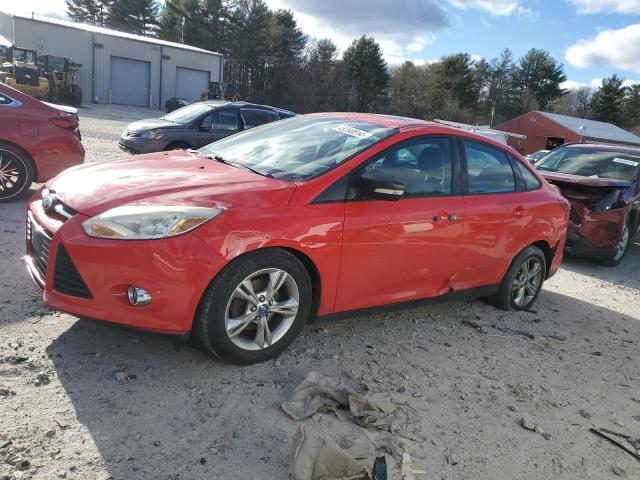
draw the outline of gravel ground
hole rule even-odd
[[[418,411],[425,443],[401,440],[415,467],[427,472],[415,479],[575,479],[640,478],[640,463],[630,455],[588,432],[595,425],[640,438],[640,243],[637,237],[626,260],[614,270],[571,258],[546,286],[532,312],[503,313],[480,301],[460,302],[309,327],[278,360],[247,367],[225,365],[191,344],[177,352],[165,338],[88,321],[42,308],[39,291],[32,285],[18,258],[23,254],[25,200],[0,206],[0,478],[77,479],[285,479],[289,468],[293,435],[299,423],[286,416],[279,406],[310,371],[317,370],[360,392],[392,392]],[[150,115],[148,110],[92,106],[81,110],[81,126],[89,162],[121,156],[114,141],[128,121]],[[332,438],[343,445],[372,432],[322,413],[303,422],[308,428]],[[522,428],[522,419],[538,426],[537,432]],[[390,465],[400,459],[387,455]]]

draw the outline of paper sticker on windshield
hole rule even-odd
[[[333,128],[333,130],[339,132],[358,138],[364,139],[372,136],[371,134],[365,131],[355,128],[346,126],[338,126]]]
[[[631,166],[636,167],[640,164],[639,162],[621,158],[614,158],[612,161],[616,163],[620,163],[622,164]]]

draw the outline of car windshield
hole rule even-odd
[[[164,116],[160,119],[171,121],[170,122],[182,124],[187,124],[192,122],[197,119],[200,115],[212,109],[212,106],[203,102],[198,102],[179,108]]]
[[[222,157],[225,161],[236,163],[285,181],[303,181],[321,174],[381,140],[397,132],[397,130],[365,122],[328,117],[310,115],[283,120],[252,129],[213,143],[199,150],[203,155]]]
[[[535,165],[538,170],[562,173],[587,177],[608,178],[622,180],[632,180],[638,171],[640,163],[640,156],[622,152],[585,147],[568,147],[556,149],[540,159]]]

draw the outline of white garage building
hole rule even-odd
[[[68,58],[81,66],[78,73],[78,83],[82,87],[84,102],[107,103],[163,108],[166,100],[172,97],[194,100],[208,88],[209,81],[222,81],[223,69],[223,58],[221,54],[190,46],[83,24],[37,16],[33,17],[15,16],[0,12],[0,34],[16,46],[37,50],[38,55],[51,55]]]

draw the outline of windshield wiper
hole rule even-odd
[[[209,155],[200,154],[205,157],[215,161],[233,166],[237,168],[241,168],[252,172],[253,173],[270,178],[274,177],[269,173],[262,172],[255,169],[251,167],[238,162],[234,162],[227,160],[219,154]]]

